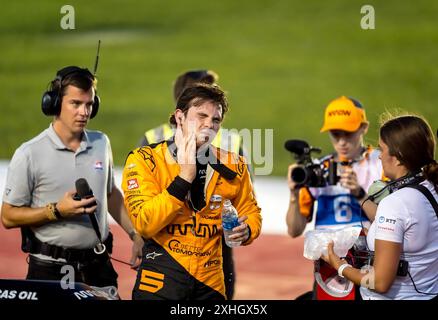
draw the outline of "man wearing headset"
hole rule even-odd
[[[61,272],[62,266],[69,265],[75,269],[75,281],[99,287],[108,286],[117,286],[117,275],[109,259],[112,245],[112,237],[109,231],[108,212],[129,235],[133,242],[132,257],[131,261],[132,267],[138,267],[143,239],[135,232],[124,208],[122,192],[114,185],[114,175],[110,141],[106,135],[98,131],[86,130],[87,122],[96,115],[99,107],[99,98],[96,94],[96,79],[88,69],[71,66],[58,70],[56,78],[52,81],[50,90],[44,93],[42,103],[42,110],[45,115],[53,116],[53,120],[49,127],[37,136],[21,145],[16,151],[9,165],[2,207],[2,223],[7,228],[21,227],[23,237],[22,250],[30,253],[27,279],[42,280],[61,280],[65,275],[65,270]],[[95,195],[91,198],[79,200],[75,197],[75,180],[85,177]],[[93,249],[101,240],[106,246],[108,251],[98,255]],[[95,215],[99,229],[94,230],[89,215]]]

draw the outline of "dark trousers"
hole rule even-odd
[[[107,254],[103,257],[99,257],[80,263],[66,263],[54,262],[40,259],[30,255],[29,258],[29,262],[28,273],[26,279],[33,280],[51,280],[60,281],[67,274],[61,272],[61,268],[65,265],[70,265],[74,268],[75,274],[74,282],[82,282],[92,286],[100,287],[111,286],[117,287],[117,275]]]

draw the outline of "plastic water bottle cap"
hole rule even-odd
[[[225,199],[224,204],[224,206],[228,206],[232,205],[230,200],[229,199]]]
[[[210,201],[213,202],[222,202],[222,196],[220,195],[215,194],[211,196]]]

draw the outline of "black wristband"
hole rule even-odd
[[[53,202],[54,212],[54,213],[56,217],[58,220],[63,218],[56,206],[57,206],[57,205],[56,201],[54,204]]]
[[[248,236],[246,240],[241,243],[243,243],[247,242],[251,237],[251,230],[248,224]]]
[[[365,190],[361,187],[358,194],[356,195],[353,194],[356,199],[359,200],[363,199],[366,195],[366,194]]]

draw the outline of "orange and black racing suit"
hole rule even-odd
[[[125,203],[134,226],[139,233],[144,237],[143,260],[133,292],[133,299],[169,299],[173,300],[194,299],[225,299],[224,277],[222,267],[222,241],[221,208],[210,207],[209,200],[213,195],[221,195],[223,199],[230,199],[240,216],[247,215],[248,219],[244,222],[249,226],[250,236],[243,245],[248,245],[259,236],[261,228],[261,214],[254,195],[252,185],[244,158],[235,154],[210,146],[210,159],[206,168],[206,178],[204,192],[205,206],[196,212],[189,204],[191,184],[178,176],[180,168],[176,160],[176,152],[173,139],[134,150],[128,155],[123,173],[122,187],[125,195]]]

